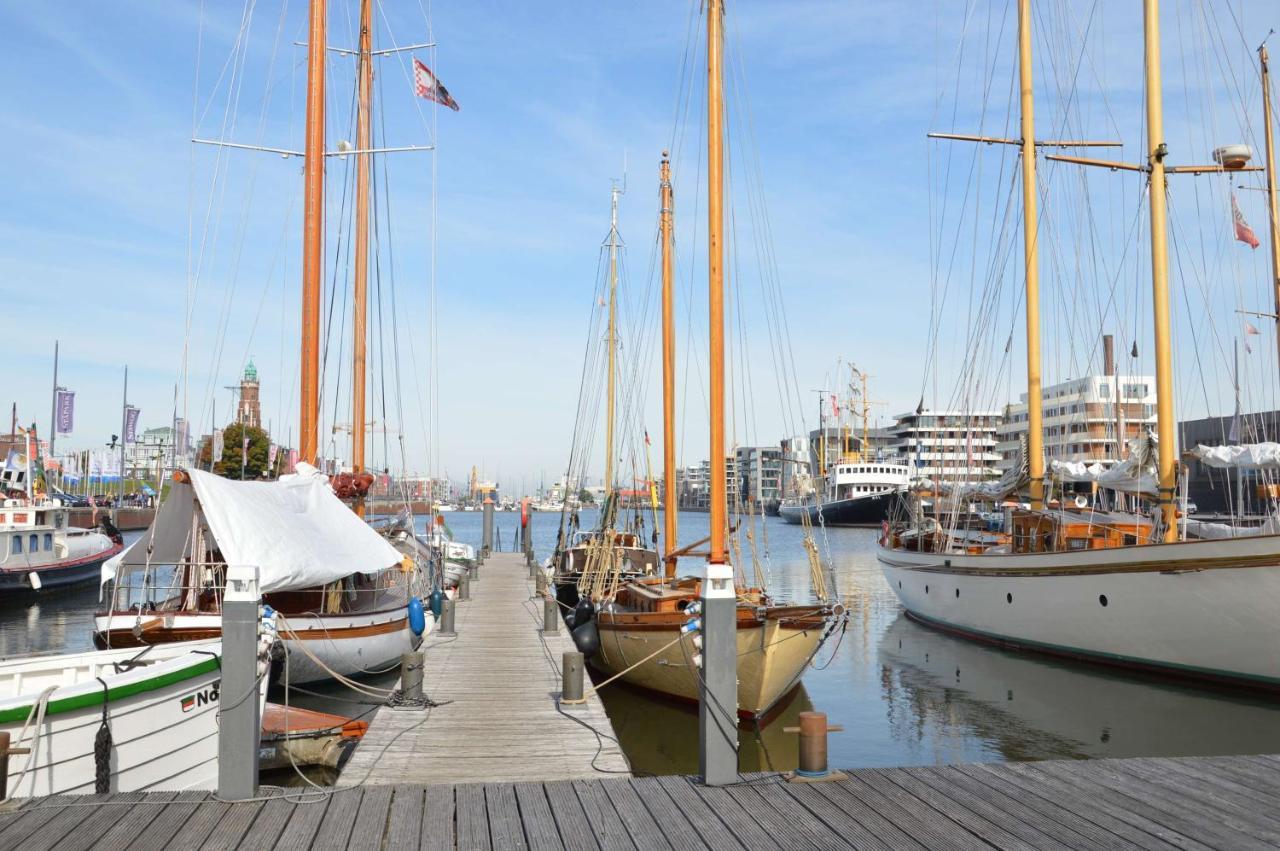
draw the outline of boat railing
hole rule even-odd
[[[220,612],[228,566],[225,562],[204,561],[194,562],[185,561],[177,564],[121,565],[111,583],[109,611],[134,613],[192,611]],[[198,577],[197,581],[191,581],[191,577]]]

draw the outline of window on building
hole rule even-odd
[[[13,535],[11,551],[14,554],[21,554],[23,551],[22,539],[21,535]]]
[[[29,552],[33,553],[38,551],[39,547],[39,541],[38,534],[29,534],[28,547]]]
[[[43,547],[45,551],[52,551],[53,547],[52,540],[52,533],[45,533],[43,537]]]

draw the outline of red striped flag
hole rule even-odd
[[[415,57],[414,66],[415,95],[448,107],[454,111],[459,111],[460,107],[445,88],[426,65]]]
[[[1231,202],[1235,239],[1245,243],[1254,249],[1258,248],[1260,243],[1253,230],[1247,223],[1238,205],[1236,195],[1232,193]]]

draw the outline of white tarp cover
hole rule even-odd
[[[1154,495],[1158,493],[1158,482],[1156,472],[1156,441],[1150,434],[1134,438],[1129,443],[1129,456],[1123,461],[1107,467],[1099,463],[1071,462],[1053,460],[1050,464],[1052,478],[1060,482],[1096,482],[1099,486],[1123,492]]]
[[[322,585],[357,572],[373,573],[398,564],[403,556],[336,497],[326,477],[307,464],[298,464],[298,473],[268,482],[240,482],[197,470],[189,471],[200,509],[226,564],[258,566],[262,593]]]
[[[1207,465],[1215,468],[1262,469],[1271,469],[1280,468],[1280,444],[1272,442],[1224,446],[1211,446],[1197,445],[1191,453]]]

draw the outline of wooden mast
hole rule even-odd
[[[708,258],[709,288],[710,496],[709,519],[710,524],[709,559],[710,564],[726,564],[727,502],[727,481],[724,414],[725,395],[724,372],[723,231],[723,83],[722,78],[723,0],[707,0],[708,128]]]
[[[660,221],[662,264],[663,426],[665,561],[665,577],[675,577],[677,562],[678,495],[677,490],[675,434],[675,353],[674,311],[673,195],[668,155],[664,150],[660,166]]]
[[[605,478],[604,484],[606,506],[613,492],[614,439],[616,396],[616,313],[618,236],[617,215],[619,188],[615,185],[611,191],[611,227],[609,237],[609,287],[607,349],[608,349]]]
[[[367,153],[372,147],[371,132],[372,42],[372,0],[362,0],[359,44],[358,73],[357,157],[355,268],[353,295],[352,429],[352,472],[357,475],[365,469],[366,436],[367,314],[367,292],[371,155]],[[355,510],[358,515],[364,515],[364,501],[362,497],[356,501]]]
[[[1164,143],[1158,0],[1144,0],[1144,29],[1150,214],[1157,410],[1159,505],[1163,517],[1165,542],[1177,541],[1178,534],[1176,507],[1177,465],[1175,451],[1177,428],[1174,412],[1169,290],[1168,285],[1167,208],[1165,164],[1168,146]]]
[[[1038,267],[1038,234],[1036,152],[1034,129],[1034,105],[1030,0],[1018,0],[1018,20],[1022,172],[1026,333],[1028,429],[1028,468],[1032,510],[1043,509],[1044,466],[1040,329],[1040,301]]]
[[[316,463],[318,458],[319,382],[319,337],[323,234],[325,69],[327,0],[311,0],[309,20],[305,143],[304,156],[305,168],[301,343],[300,420],[299,458],[308,463]]]
[[[1280,211],[1277,196],[1276,171],[1269,77],[1269,57],[1264,43],[1259,48],[1263,111],[1266,178],[1270,235],[1270,244],[1272,279],[1275,302],[1277,342],[1277,357],[1280,358]]]

